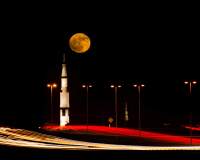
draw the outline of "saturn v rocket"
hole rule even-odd
[[[61,83],[60,100],[60,126],[64,126],[68,124],[69,122],[69,98],[68,81],[67,72],[66,61],[65,54],[63,54],[62,68],[61,77]]]

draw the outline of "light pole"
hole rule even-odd
[[[185,86],[186,85],[189,85],[189,95],[191,98],[192,94],[192,85],[196,85],[197,83],[197,81],[184,81]],[[190,131],[190,143],[192,146],[192,133],[193,135],[192,130],[192,124],[193,122],[192,123],[193,119],[192,115],[193,117],[192,112],[191,110],[190,117],[190,122],[191,126]]]
[[[118,108],[117,98],[117,94],[118,88],[121,88],[123,86],[119,85],[112,85],[109,87],[114,88],[115,94],[115,119],[116,127],[118,127],[118,112],[117,108]]]
[[[141,132],[141,88],[145,87],[145,85],[143,84],[137,83],[139,84],[135,84],[132,86],[138,89],[138,122],[139,136],[141,134],[140,130]]]
[[[51,121],[52,123],[53,121],[53,99],[52,101],[53,97],[52,99],[53,95],[53,88],[56,88],[57,86],[57,84],[55,83],[49,83],[48,82],[47,87],[50,88],[51,94],[51,99],[50,97],[51,101],[51,119],[50,117]]]
[[[84,84],[83,83],[82,88],[86,88],[86,122],[87,132],[88,130],[88,109],[89,111],[88,106],[88,94],[89,88],[92,88],[93,86],[88,84]]]

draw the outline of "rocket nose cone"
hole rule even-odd
[[[66,64],[62,64],[62,73],[61,74],[62,78],[66,78],[67,77],[67,73]]]

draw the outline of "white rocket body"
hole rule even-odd
[[[62,69],[61,78],[61,84],[60,101],[60,126],[64,126],[68,124],[69,122],[69,97],[68,84],[67,71],[65,59],[65,54],[63,57]]]

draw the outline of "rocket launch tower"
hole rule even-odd
[[[68,81],[67,72],[66,61],[65,54],[63,54],[62,68],[61,79],[61,83],[60,100],[60,126],[64,126],[68,124],[69,122],[69,98]]]

